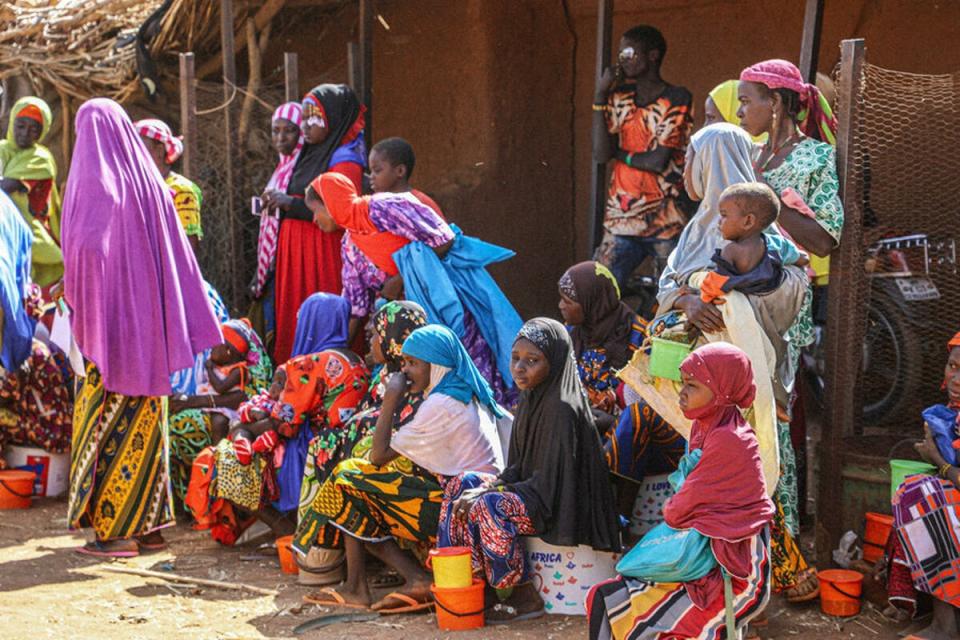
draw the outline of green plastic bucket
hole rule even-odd
[[[692,350],[692,345],[684,343],[653,337],[649,365],[649,372],[654,376],[676,381],[681,381],[679,366]]]
[[[891,459],[889,464],[891,469],[891,499],[895,495],[898,488],[903,482],[907,476],[918,474],[925,474],[932,475],[937,473],[936,467],[927,463],[913,460]]]

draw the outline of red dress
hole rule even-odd
[[[281,221],[276,262],[276,333],[274,350],[275,362],[283,363],[289,359],[293,344],[298,310],[304,300],[312,294],[320,291],[341,295],[341,246],[342,230],[330,233],[322,231],[312,222],[288,218]],[[342,162],[330,167],[327,171],[341,173],[348,178],[360,189],[363,168],[355,162]]]

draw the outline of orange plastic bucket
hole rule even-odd
[[[437,621],[439,629],[449,631],[466,630],[484,627],[484,588],[485,584],[483,580],[474,579],[470,587],[450,589],[442,588],[435,585],[430,586],[435,600]]]
[[[866,512],[865,517],[864,544],[863,551],[865,561],[873,563],[880,559],[884,552],[892,527],[894,520],[893,516],[889,515],[871,512]]]
[[[445,589],[460,589],[469,588],[473,582],[473,575],[471,563],[471,550],[466,547],[445,547],[430,550],[428,555],[427,566],[432,569],[434,576],[434,583],[437,587]]]
[[[863,575],[855,571],[839,569],[832,569],[817,572],[820,585],[821,610],[828,615],[840,617],[849,617],[857,615],[860,611],[861,607],[860,597],[862,592]]]
[[[282,572],[288,574],[298,574],[299,570],[294,555],[292,548],[293,535],[288,535],[276,539],[276,545]]]
[[[33,493],[36,474],[32,472],[19,470],[2,470],[0,474],[0,509],[4,510],[15,509],[25,509],[30,507]]]

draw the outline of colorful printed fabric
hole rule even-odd
[[[16,371],[9,372],[0,381],[0,399],[12,413],[13,422],[0,418],[0,425],[6,433],[5,437],[15,444],[39,447],[50,452],[61,453],[69,449],[72,430],[73,404],[66,378],[67,364],[64,357],[59,351],[54,353],[43,343],[38,340],[33,340],[31,355]]]
[[[904,550],[915,589],[928,594],[955,607],[960,607],[960,491],[950,481],[930,476],[921,475],[908,477],[898,489],[892,504],[895,530]]]
[[[437,538],[437,548],[457,546],[470,548],[474,573],[484,575],[488,584],[495,589],[506,589],[529,580],[529,568],[526,561],[523,541],[519,536],[534,535],[536,531],[521,498],[516,493],[492,491],[484,494],[472,505],[466,523],[453,517],[452,511],[453,505],[466,490],[492,485],[497,478],[491,474],[467,473],[445,481]]]
[[[280,395],[280,401],[293,407],[293,420],[278,427],[279,433],[288,438],[293,436],[305,421],[310,420],[315,430],[338,429],[354,414],[356,407],[365,394],[369,385],[369,374],[363,362],[351,352],[331,349],[317,353],[294,357],[279,367],[286,372],[286,383]]]
[[[614,367],[609,366],[605,349],[601,347],[584,349],[578,359],[577,366],[579,375],[590,400],[591,406],[614,416],[620,415],[620,409],[618,405],[617,390],[621,382],[616,376]],[[630,357],[642,345],[647,336],[647,323],[640,315],[634,315],[629,339],[628,350]]]
[[[898,535],[889,535],[884,554],[884,562],[887,572],[887,591],[888,601],[891,605],[909,612],[911,619],[916,611],[917,597],[912,578],[910,564],[903,546]]]
[[[686,88],[668,85],[664,92],[654,101],[645,105],[637,105],[635,88],[622,87],[611,93],[608,103],[607,122],[609,133],[618,135],[620,149],[629,153],[645,153],[665,146],[674,152],[662,173],[657,173],[633,168],[620,161],[614,161],[606,207],[604,227],[611,234],[649,238],[671,239],[681,231],[686,217],[677,209],[675,201],[681,190],[686,147],[693,127],[692,95]]]
[[[173,164],[183,154],[184,148],[182,136],[175,136],[169,126],[161,120],[157,119],[143,119],[134,123],[137,130],[140,135],[149,139],[159,142],[163,145],[165,153],[165,159],[167,164]]]
[[[784,88],[799,94],[802,109],[797,116],[798,125],[804,134],[834,145],[838,127],[838,122],[827,99],[823,96],[815,84],[805,82],[799,68],[791,62],[780,59],[770,59],[747,67],[740,74],[740,81],[761,83],[770,89]]]
[[[611,470],[617,475],[640,482],[649,474],[665,473],[675,470],[685,452],[686,443],[683,437],[676,431],[645,402],[640,401],[629,406],[621,415],[615,431],[605,442],[604,449],[606,460]]]
[[[91,527],[100,541],[143,535],[174,523],[173,506],[170,493],[166,443],[166,399],[154,397],[131,397],[107,391],[97,366],[90,363],[74,406],[74,429],[71,456],[68,511],[68,523],[71,528]]]
[[[800,582],[801,575],[808,570],[808,566],[795,539],[790,533],[786,525],[784,510],[776,494],[773,500],[777,508],[770,526],[770,557],[772,568],[772,589],[778,593],[793,588]]]
[[[413,331],[428,324],[426,313],[422,307],[413,301],[392,301],[384,304],[382,308],[378,310],[372,321],[373,329],[379,338],[387,370],[392,372],[399,371],[402,361],[403,353],[402,348],[405,341]]]
[[[688,638],[719,640],[726,637],[723,590],[716,591],[708,607],[701,609],[694,604],[684,583],[650,583],[628,577],[619,577],[598,584],[589,591],[586,600],[590,639],[595,640],[658,640]],[[751,573],[744,579],[732,578],[734,615],[737,629],[741,629],[764,610],[769,600],[770,563],[767,548],[768,534],[765,530],[750,540]]]
[[[351,317],[360,318],[368,316],[374,309],[379,292],[388,278],[387,274],[373,263],[357,246],[352,239],[352,235],[349,231],[344,234],[341,252],[342,262],[342,270],[341,275],[343,290],[342,295],[350,302]]]
[[[181,500],[185,498],[189,486],[193,463],[197,455],[207,447],[212,445],[211,414],[199,409],[189,409],[170,415],[170,444],[171,482],[176,500]]]
[[[263,476],[267,463],[261,456],[254,456],[250,464],[243,464],[239,462],[232,442],[225,438],[215,446],[216,483],[211,487],[210,494],[214,499],[224,499],[246,511],[253,512],[260,510],[262,504],[269,501],[270,496],[263,497]]]
[[[432,542],[436,536],[443,491],[435,477],[417,469],[407,473],[401,469],[410,465],[409,461],[399,458],[384,466],[376,466],[362,458],[351,458],[338,464],[329,478],[321,486],[305,518],[301,520],[294,536],[294,547],[302,553],[306,554],[314,543],[325,548],[341,548],[343,533],[365,541],[378,542],[393,538],[416,542]]]
[[[198,240],[202,240],[203,236],[200,211],[202,202],[202,193],[196,184],[178,173],[170,171],[165,180],[166,184],[170,187],[173,192],[174,205],[181,224],[187,236],[196,236]]]
[[[779,456],[780,462],[780,477],[775,492],[775,498],[781,507],[783,512],[784,523],[787,531],[793,537],[799,536],[800,513],[796,455],[794,450],[790,433],[790,422],[778,419],[777,423]]]

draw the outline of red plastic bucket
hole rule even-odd
[[[839,569],[832,569],[817,572],[820,585],[821,610],[828,615],[840,617],[851,617],[859,614],[861,607],[860,597],[862,592],[863,575],[855,571]]]
[[[2,470],[0,474],[0,509],[6,510],[11,509],[25,509],[30,507],[33,493],[36,474],[32,472],[19,470]]]
[[[882,557],[891,531],[894,520],[893,516],[889,515],[871,512],[866,512],[865,517],[864,544],[863,550],[864,556],[864,560],[870,563],[874,563]]]

